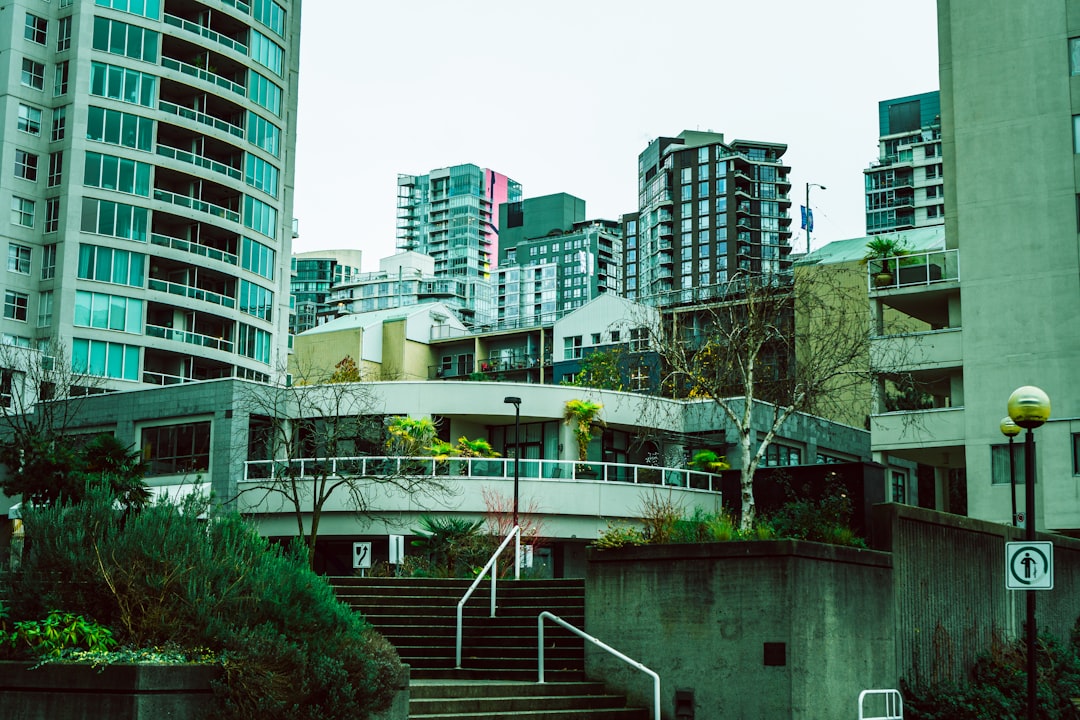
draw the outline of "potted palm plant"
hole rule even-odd
[[[576,473],[578,477],[587,476],[597,477],[598,473],[584,462],[587,462],[588,447],[595,432],[604,426],[603,421],[598,416],[604,405],[587,400],[577,399],[565,402],[564,421],[566,425],[572,426],[574,435],[578,445],[578,457],[579,463],[576,468]]]
[[[906,242],[902,237],[886,235],[879,235],[871,239],[866,245],[866,253],[861,261],[865,264],[872,262],[879,263],[873,266],[877,271],[874,276],[875,285],[882,286],[892,284],[894,276],[892,267],[890,265],[890,259],[899,257],[909,254],[910,250]]]

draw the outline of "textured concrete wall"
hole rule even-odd
[[[692,690],[696,718],[733,717],[751,719],[847,717],[854,714],[858,693],[865,688],[895,686],[890,557],[884,553],[790,541],[673,545],[590,552],[587,580],[586,631],[660,674],[663,717],[674,718],[676,690]],[[587,673],[628,694],[637,703],[650,704],[652,691],[650,678],[601,650],[586,646]]]
[[[875,507],[876,547],[893,553],[896,630],[896,660],[899,676],[919,683],[963,679],[974,660],[989,649],[994,640],[1016,638],[1022,633],[1026,602],[1023,591],[1012,591],[1005,588],[1005,542],[1023,540],[1023,529],[900,505],[889,504]],[[1035,591],[1038,627],[1066,640],[1080,612],[1080,540],[1040,533],[1037,539],[1054,543],[1054,590]]]

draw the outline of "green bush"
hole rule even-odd
[[[388,704],[396,687],[386,679],[395,676],[400,663],[390,647],[379,644],[365,620],[336,600],[329,585],[309,568],[305,549],[298,545],[285,549],[269,543],[235,514],[204,521],[205,501],[189,500],[179,507],[159,502],[137,513],[122,514],[107,493],[94,491],[82,503],[24,509],[24,520],[28,541],[20,570],[13,575],[9,598],[12,618],[42,618],[45,608],[81,613],[114,630],[117,642],[134,648],[172,644],[191,649],[208,649],[219,654],[223,675],[215,685],[215,719],[258,717],[262,720],[362,718]]]
[[[1026,642],[1021,639],[997,645],[978,659],[972,669],[969,682],[960,683],[941,683],[923,686],[901,683],[907,716],[913,720],[983,720],[987,718],[1020,718],[1025,716],[1027,703]],[[1036,687],[1037,717],[1041,720],[1071,720],[1077,716],[1071,698],[1080,697],[1080,660],[1076,628],[1069,644],[1062,644],[1049,635],[1040,635],[1036,655],[1037,674]]]

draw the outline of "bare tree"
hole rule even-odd
[[[8,470],[1,488],[6,495],[46,502],[81,492],[82,488],[75,470],[77,448],[71,437],[76,418],[80,415],[83,402],[88,396],[106,391],[106,380],[75,367],[62,342],[53,342],[44,350],[0,344],[0,460]]]
[[[677,397],[710,399],[734,426],[740,451],[741,523],[745,530],[755,521],[754,476],[772,442],[792,413],[803,412],[837,420],[870,410],[869,311],[864,276],[850,268],[823,266],[792,276],[738,275],[697,304],[667,311],[653,341],[665,367],[664,391]],[[763,431],[759,441],[755,430]]]
[[[434,467],[388,461],[378,468],[363,457],[386,455],[387,432],[379,404],[370,384],[361,380],[355,365],[347,357],[330,372],[299,372],[295,365],[291,384],[249,384],[239,405],[251,415],[249,459],[254,455],[272,462],[251,466],[258,478],[249,476],[240,494],[262,494],[257,503],[264,504],[272,497],[282,502],[295,518],[298,537],[307,545],[309,561],[313,560],[324,512],[335,497],[356,515],[371,517],[378,513],[377,498],[391,491],[407,495],[418,505],[448,499],[456,489],[445,478],[426,471]]]

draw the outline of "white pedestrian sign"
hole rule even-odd
[[[1053,546],[1051,542],[1036,541],[1006,542],[1006,588],[1013,590],[1053,590]]]

